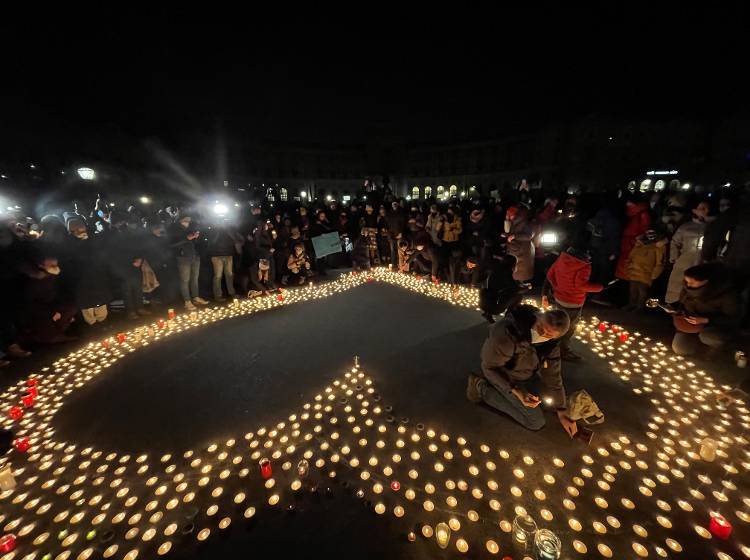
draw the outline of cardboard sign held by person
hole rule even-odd
[[[332,254],[340,253],[342,250],[341,241],[338,232],[329,232],[331,233],[326,233],[311,239],[313,246],[316,260]]]

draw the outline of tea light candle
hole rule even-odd
[[[732,532],[732,527],[731,523],[718,513],[713,513],[710,520],[709,529],[712,535],[722,540],[727,540]]]
[[[717,442],[710,438],[704,438],[701,442],[700,452],[699,452],[701,459],[708,462],[712,462],[716,459]]]
[[[0,491],[8,491],[14,489],[16,486],[16,482],[13,476],[12,471],[10,465],[4,465],[0,470]]]
[[[451,530],[447,524],[440,522],[436,527],[435,531],[435,535],[437,542],[438,546],[442,549],[447,548],[450,540]]]

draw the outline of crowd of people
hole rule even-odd
[[[518,304],[533,285],[542,286],[543,304],[565,311],[570,325],[560,343],[562,359],[578,360],[569,343],[588,293],[597,291],[598,302],[640,312],[650,298],[666,299],[665,309],[675,316],[674,351],[685,355],[702,346],[721,348],[747,318],[747,280],[750,273],[750,257],[743,247],[750,236],[750,221],[734,208],[741,202],[720,191],[714,200],[693,198],[681,193],[626,193],[559,197],[530,188],[525,184],[503,199],[408,200],[374,188],[346,205],[336,201],[260,204],[230,215],[195,205],[172,205],[156,210],[134,205],[122,210],[100,196],[89,210],[73,203],[69,210],[35,219],[14,211],[3,214],[0,253],[2,260],[2,322],[0,326],[0,364],[27,356],[34,346],[66,341],[88,329],[107,329],[111,309],[121,307],[130,319],[148,315],[155,302],[190,310],[229,298],[265,296],[283,286],[298,286],[331,268],[387,266],[396,271],[425,276],[433,281],[479,288],[482,313],[490,323]],[[339,236],[342,251],[317,259],[314,239],[333,233]]]

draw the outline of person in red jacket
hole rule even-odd
[[[589,282],[592,270],[591,260],[588,254],[582,249],[571,247],[559,256],[548,271],[542,290],[542,304],[545,309],[553,302],[567,313],[570,319],[570,329],[560,338],[561,358],[568,361],[581,361],[581,356],[572,351],[570,347],[570,340],[574,334],[576,325],[580,318],[587,294],[591,292],[600,292],[604,287],[600,284]]]
[[[627,264],[630,253],[635,245],[637,238],[645,233],[649,228],[651,224],[651,217],[649,211],[649,205],[646,203],[637,203],[629,200],[626,204],[626,209],[627,222],[623,230],[619,257],[616,269],[615,276],[620,279],[627,280]]]

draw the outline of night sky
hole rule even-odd
[[[6,158],[61,156],[78,151],[104,156],[125,154],[151,140],[179,153],[199,153],[206,142],[220,137],[230,144],[255,142],[344,144],[372,142],[444,142],[489,138],[533,130],[550,123],[596,114],[627,119],[703,118],[745,109],[748,89],[742,82],[748,66],[746,14],[733,6],[715,14],[697,13],[682,7],[678,13],[643,12],[629,15],[601,7],[576,13],[482,14],[432,21],[426,13],[416,20],[371,21],[362,16],[349,24],[326,25],[321,18],[240,17],[161,12],[118,14],[91,12],[62,16],[5,18],[0,25],[3,66],[0,146]]]

